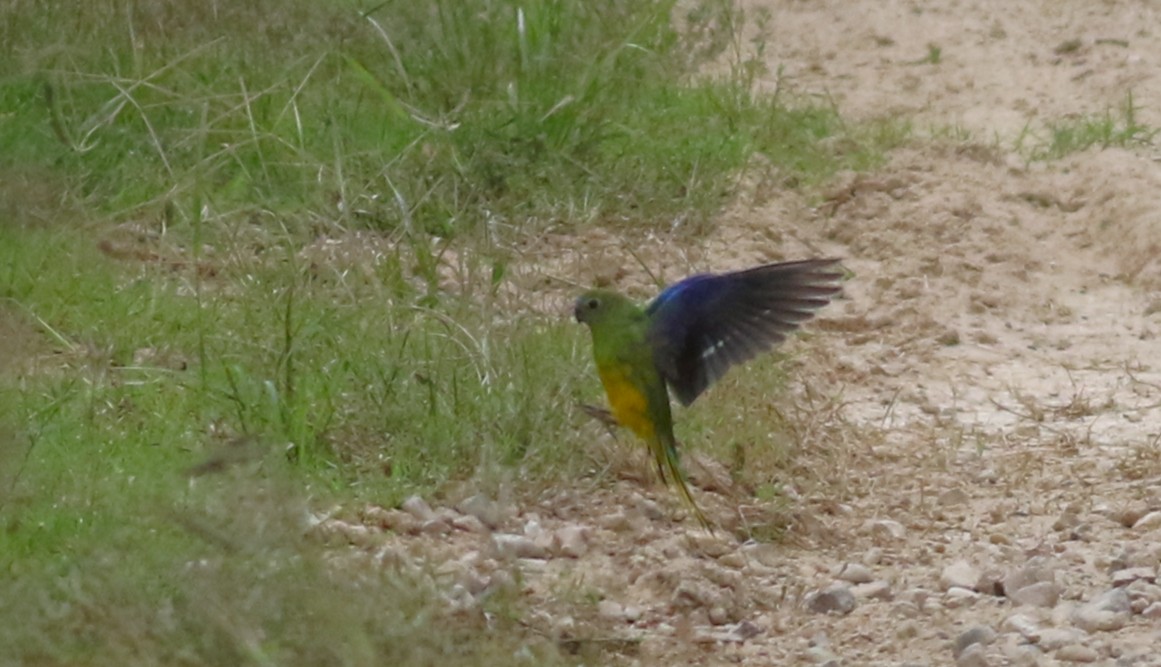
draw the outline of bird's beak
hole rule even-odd
[[[574,317],[577,322],[583,322],[582,314],[583,312],[582,305],[579,298],[574,304]]]

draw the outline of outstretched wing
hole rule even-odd
[[[745,361],[781,342],[841,290],[842,273],[837,259],[814,259],[766,265],[733,273],[696,275],[669,286],[648,306],[649,332],[655,361],[662,375],[684,405],[688,405],[732,366]]]

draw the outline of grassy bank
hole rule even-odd
[[[561,661],[552,644],[528,636],[508,609],[486,637],[471,620],[450,619],[429,585],[371,567],[338,569],[303,531],[302,516],[327,504],[394,504],[410,493],[453,494],[463,487],[527,492],[592,471],[576,402],[597,396],[583,335],[562,318],[530,307],[509,278],[512,243],[550,229],[671,227],[680,217],[691,235],[706,232],[747,168],[773,169],[788,183],[815,184],[840,169],[873,166],[898,128],[848,128],[832,109],[753,94],[756,63],[745,61],[738,12],[716,2],[684,15],[669,2],[320,3],[297,0],[198,4],[173,1],[68,3],[15,0],[0,20],[0,329],[6,344],[0,352],[0,600],[0,652],[42,664],[504,664]],[[696,75],[710,61],[734,65],[719,77]]]

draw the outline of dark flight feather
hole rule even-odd
[[[726,373],[730,367],[744,362],[780,343],[841,291],[840,282],[843,276],[837,259],[815,259],[766,265],[732,273],[695,275],[669,286],[648,306],[649,334],[654,351],[654,360],[662,375],[684,405],[689,405],[707,388]]]

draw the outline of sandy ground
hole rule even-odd
[[[1161,665],[1161,587],[1155,585],[1161,545],[1161,428],[1161,172],[1153,145],[1086,151],[1049,163],[1028,163],[1015,145],[1044,137],[1047,125],[1119,108],[1131,95],[1141,124],[1161,127],[1161,9],[1147,2],[758,0],[748,4],[771,12],[767,53],[771,75],[762,85],[832,99],[848,117],[910,117],[920,137],[872,175],[843,177],[824,193],[769,192],[737,205],[702,247],[677,247],[669,238],[632,239],[596,233],[576,255],[562,255],[560,271],[584,284],[600,278],[631,289],[649,280],[624,270],[627,244],[677,277],[692,269],[734,269],[772,259],[837,254],[854,274],[845,296],[812,325],[814,337],[794,342],[796,401],[828,396],[823,437],[842,443],[843,454],[815,461],[842,498],[798,497],[800,518],[783,544],[742,543],[726,530],[711,538],[669,520],[673,501],[646,483],[625,482],[606,492],[569,491],[495,518],[488,507],[385,513],[372,521],[434,536],[388,544],[385,558],[431,562],[467,597],[512,581],[543,610],[529,625],[600,661],[617,664],[1024,665]],[[709,487],[699,491],[725,524],[735,521]],[[478,525],[487,518],[503,536]]]

